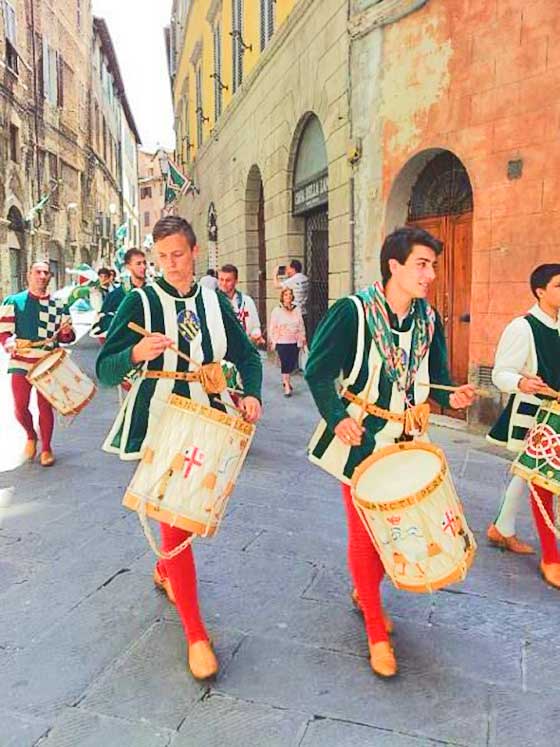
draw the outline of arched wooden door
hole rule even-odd
[[[459,160],[452,153],[444,152],[433,159],[422,171],[413,189],[409,210],[408,224],[423,228],[443,242],[444,250],[438,259],[437,277],[433,284],[429,299],[441,315],[444,326],[448,349],[451,375],[454,382],[461,384],[467,382],[469,371],[469,360],[472,266],[472,222],[473,212],[472,191],[468,174]]]

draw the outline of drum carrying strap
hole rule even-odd
[[[190,382],[199,381],[201,380],[201,375],[199,371],[191,372],[180,372],[151,370],[143,371],[142,377],[149,379],[172,379]]]
[[[426,432],[429,422],[430,408],[427,403],[412,406],[408,408],[402,413],[396,413],[382,408],[372,403],[364,403],[363,399],[355,395],[349,391],[345,391],[342,396],[346,399],[362,408],[370,415],[392,422],[398,422],[403,424],[405,433],[409,435],[421,435]]]

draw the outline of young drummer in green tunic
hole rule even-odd
[[[126,283],[122,283],[105,295],[102,307],[96,321],[92,327],[91,335],[97,337],[102,341],[120,305],[129,291],[136,287],[143,287],[146,282],[147,263],[145,253],[139,249],[131,248],[124,254],[124,265],[125,269],[130,276],[130,281]]]
[[[386,237],[381,252],[382,283],[376,283],[353,296],[341,299],[331,307],[314,336],[305,376],[324,422],[310,443],[310,459],[340,479],[348,519],[348,560],[356,591],[355,598],[363,612],[369,645],[371,667],[376,674],[389,678],[397,673],[397,663],[388,636],[393,624],[383,614],[379,589],[384,573],[380,558],[352,502],[350,482],[354,469],[372,452],[400,440],[410,440],[427,426],[425,408],[419,407],[430,395],[443,406],[462,409],[473,402],[475,391],[471,385],[463,385],[451,394],[429,388],[429,381],[450,384],[443,327],[440,318],[425,299],[435,276],[436,260],[443,248],[442,243],[423,230],[403,227]],[[336,387],[340,378],[343,395]],[[365,409],[365,417],[360,425],[358,421]]]
[[[498,344],[492,378],[496,387],[510,396],[506,407],[487,437],[490,442],[505,446],[508,450],[518,453],[524,450],[527,433],[534,423],[537,411],[542,401],[541,395],[547,386],[555,390],[560,390],[560,263],[540,265],[531,273],[530,286],[537,302],[524,317],[515,318],[505,329]],[[498,515],[488,529],[487,536],[494,545],[522,554],[534,553],[533,548],[517,538],[515,532],[516,517],[528,493],[527,483],[516,474],[508,484]],[[560,557],[555,538],[546,525],[532,498],[531,504],[543,551],[541,571],[546,581],[553,586],[560,587]],[[546,496],[543,503],[549,503],[552,499]]]
[[[151,286],[134,290],[125,297],[109,329],[107,339],[97,360],[97,373],[101,383],[112,386],[119,384],[132,369],[136,369],[138,376],[104,444],[104,449],[126,460],[139,460],[147,433],[157,419],[158,405],[174,393],[225,411],[224,399],[228,394],[207,394],[201,383],[186,375],[196,369],[173,350],[175,346],[197,364],[220,363],[223,359],[234,363],[243,376],[244,394],[240,407],[247,421],[255,423],[261,416],[262,364],[258,353],[241,327],[228,300],[220,295],[195,283],[193,278],[194,260],[198,252],[195,235],[189,223],[181,218],[170,216],[157,221],[153,231],[154,251],[164,276]],[[154,581],[177,605],[188,643],[188,661],[192,675],[201,680],[217,673],[218,664],[199,611],[194,557],[190,546],[170,560],[159,560],[154,571]],[[161,523],[162,545],[164,552],[170,552],[190,536],[187,531]],[[131,321],[151,332],[146,338],[128,328]]]

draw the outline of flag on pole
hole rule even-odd
[[[34,221],[35,217],[41,213],[49,201],[51,195],[51,191],[49,191],[44,195],[42,196],[38,203],[35,204],[29,211],[26,216],[26,220],[30,222]]]
[[[192,180],[181,172],[179,168],[169,157],[167,160],[168,168],[166,180],[164,206],[168,206],[181,196],[185,195],[192,191],[197,191]]]

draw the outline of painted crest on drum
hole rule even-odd
[[[201,323],[197,314],[193,311],[189,309],[182,309],[177,316],[177,323],[179,334],[189,343],[193,341],[201,332]]]
[[[540,423],[531,430],[528,435],[526,449],[526,454],[536,460],[543,460],[555,469],[560,469],[560,437],[550,425],[544,423]]]

